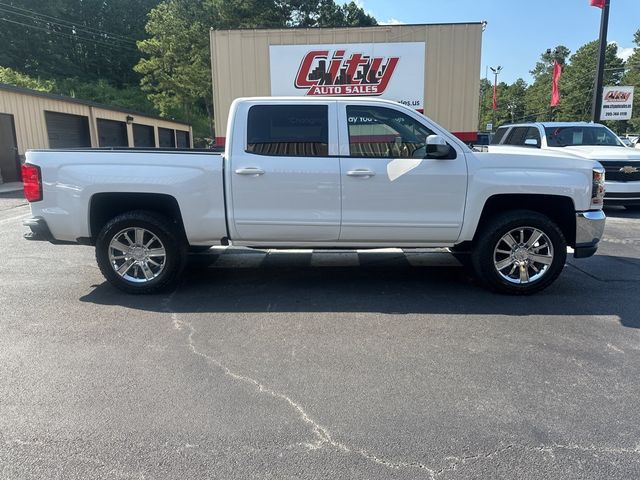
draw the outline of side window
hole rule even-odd
[[[519,146],[523,145],[529,127],[514,127],[509,133],[504,143],[505,144]]]
[[[538,128],[534,127],[529,127],[527,131],[523,142],[523,146],[535,148],[540,148],[541,144],[541,139],[540,134]]]
[[[391,108],[368,106],[347,106],[347,116],[350,152],[350,156],[355,157],[390,158],[425,158],[429,156],[436,158],[455,158],[455,150],[449,146],[433,145],[427,145],[427,136],[435,134],[420,122],[401,112]]]
[[[328,156],[328,105],[255,105],[250,108],[248,114],[247,137],[247,152],[262,155],[289,156]]]
[[[509,128],[510,127],[502,127],[498,128],[490,143],[491,145],[495,145],[499,144],[502,139],[507,132]]]

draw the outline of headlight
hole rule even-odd
[[[596,207],[598,208],[602,206],[605,193],[605,170],[602,168],[592,168],[592,186],[591,203],[591,207]]]

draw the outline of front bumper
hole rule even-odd
[[[606,217],[602,210],[592,210],[594,211],[576,212],[576,239],[574,253],[574,258],[585,258],[594,255],[597,250],[599,242],[603,236],[604,232]]]
[[[640,181],[619,182],[617,181],[605,181],[605,195],[604,199],[605,205],[640,205]]]

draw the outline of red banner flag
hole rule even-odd
[[[493,92],[493,100],[492,107],[494,111],[497,110],[497,85],[494,81]]]
[[[560,102],[559,80],[560,80],[562,72],[562,68],[560,64],[557,60],[554,60],[553,72],[552,83],[552,92],[550,105],[553,107],[557,106]]]
[[[593,6],[603,9],[605,5],[605,1],[607,0],[590,0],[590,5]]]

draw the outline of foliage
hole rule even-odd
[[[334,0],[295,0],[285,1],[263,0],[164,0],[149,13],[146,28],[149,38],[137,43],[144,56],[134,68],[142,77],[141,84],[156,108],[164,115],[174,115],[194,124],[194,137],[204,137],[213,133],[213,107],[208,29],[261,28],[375,25],[375,19],[367,14],[353,2],[343,5],[336,4]],[[205,131],[200,129],[203,115],[209,119],[209,128]]]
[[[104,79],[116,86],[137,85],[139,80],[132,68],[139,59],[135,41],[143,38],[147,12],[161,0],[81,0],[3,0],[0,6],[0,65],[12,68],[34,77],[58,78],[77,77],[89,82]]]
[[[55,86],[55,82],[48,80],[43,80],[39,78],[34,78],[7,67],[0,66],[0,83],[22,87],[44,92],[51,92]]]
[[[533,83],[528,85],[520,78],[512,84],[500,83],[497,88],[498,100],[498,109],[493,113],[492,106],[492,82],[482,78],[480,86],[480,108],[479,129],[483,130],[493,119],[494,129],[502,124],[529,121],[591,121],[592,98],[594,89],[598,52],[598,41],[592,41],[582,46],[572,55],[567,47],[560,45],[541,54],[540,58],[531,71]],[[635,85],[639,92],[635,99],[634,118],[631,122],[606,122],[610,127],[619,132],[623,132],[629,129],[640,130],[640,64],[640,30],[634,35],[637,47],[627,64],[617,56],[617,46],[612,43],[607,46],[605,57],[604,85]],[[561,101],[559,107],[550,107],[553,61],[557,61],[564,67],[559,86],[561,94]]]
[[[640,30],[635,32],[634,38],[634,42],[636,46],[632,54],[627,61],[627,70],[621,82],[624,85],[630,85],[635,86],[633,110],[633,114],[632,119],[628,122],[627,129],[629,133],[640,133]]]
[[[87,82],[77,78],[55,79],[42,79],[29,76],[6,67],[0,67],[0,82],[43,92],[54,93],[128,109],[136,110],[145,113],[156,114],[153,106],[144,93],[137,86],[127,86],[120,88],[115,87],[103,79],[93,82]]]

